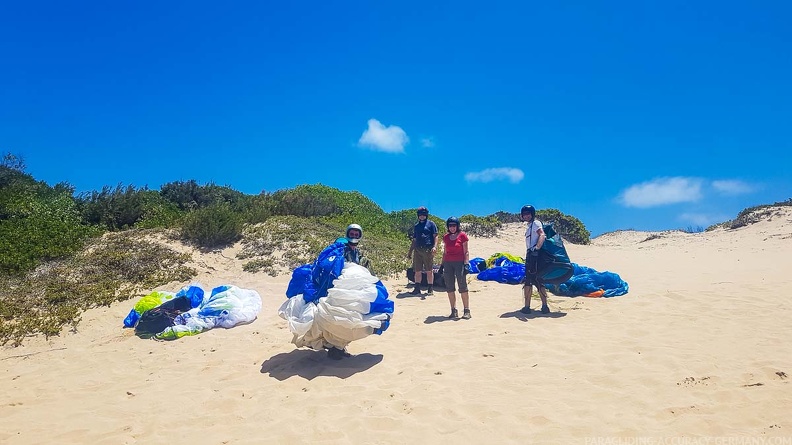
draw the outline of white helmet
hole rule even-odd
[[[357,224],[351,224],[347,227],[346,232],[346,237],[349,242],[356,244],[358,243],[360,238],[362,238],[363,234],[363,230],[361,226]],[[355,230],[359,231],[360,235],[360,236],[356,238],[350,237],[349,233],[350,233],[351,230]]]

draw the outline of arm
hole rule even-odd
[[[415,236],[414,238],[413,236],[407,256],[408,259],[411,258],[413,252],[415,248],[416,240]]]
[[[469,256],[468,245],[468,241],[465,241],[463,244],[464,258],[464,263],[466,266],[469,265]]]
[[[541,248],[544,243],[546,239],[546,236],[542,228],[537,229],[538,240],[536,246],[536,250],[542,249]]]

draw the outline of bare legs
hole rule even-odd
[[[523,287],[524,299],[524,310],[530,310],[530,304],[533,291],[533,285],[528,284]],[[541,301],[542,305],[542,312],[545,313],[549,312],[547,301],[547,292],[543,285],[537,285],[537,290],[540,296]]]
[[[456,291],[449,291],[448,294],[449,301],[451,308],[452,313],[450,318],[457,318],[456,299]],[[469,303],[469,292],[460,292],[464,310],[465,318],[470,318]]]

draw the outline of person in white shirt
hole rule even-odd
[[[531,205],[526,205],[521,208],[521,219],[528,223],[525,234],[526,244],[527,249],[526,256],[526,268],[523,288],[524,302],[524,307],[519,311],[524,314],[531,314],[530,304],[534,285],[536,286],[542,302],[541,313],[546,314],[550,312],[547,302],[547,292],[544,286],[537,280],[537,274],[539,251],[546,239],[541,221],[535,219],[536,209]]]

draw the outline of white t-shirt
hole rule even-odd
[[[526,244],[528,250],[529,250],[537,245],[539,239],[539,235],[538,230],[543,228],[541,221],[534,219],[527,227],[525,234]]]

